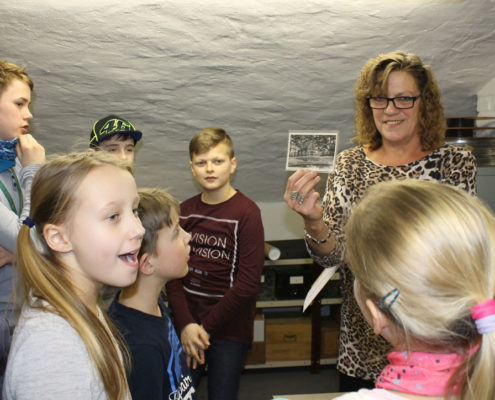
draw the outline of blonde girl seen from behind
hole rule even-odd
[[[342,399],[373,399],[388,398],[487,400],[494,398],[495,346],[495,222],[493,214],[473,196],[450,186],[426,181],[396,181],[378,184],[370,189],[361,203],[354,209],[346,230],[347,239],[346,258],[355,277],[355,295],[363,314],[374,330],[392,344],[393,350],[388,357],[390,363],[378,378],[375,389],[344,395]]]
[[[24,305],[14,336],[7,367],[4,389],[4,399],[130,399],[124,366],[127,362],[127,353],[118,334],[102,309],[99,294],[103,284],[122,287],[132,284],[138,275],[137,257],[144,231],[137,214],[138,200],[136,185],[128,164],[104,153],[75,153],[55,158],[41,167],[33,181],[31,212],[20,232],[16,249],[16,255],[24,297]]]

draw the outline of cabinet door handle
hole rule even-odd
[[[297,335],[295,334],[290,335],[286,334],[284,336],[284,342],[295,342],[297,339]]]

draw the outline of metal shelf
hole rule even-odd
[[[313,264],[313,260],[310,258],[298,258],[294,259],[286,259],[270,260],[266,259],[264,263],[264,266],[270,266],[291,265],[309,265]]]
[[[321,306],[326,305],[331,305],[339,306],[342,302],[342,297],[330,297],[320,298],[326,294],[321,293],[315,300],[309,311],[311,318],[311,353],[309,359],[305,360],[275,361],[269,361],[259,364],[246,364],[245,369],[257,369],[290,367],[307,366],[311,367],[311,372],[318,372],[320,365],[332,365],[337,363],[337,358],[324,358],[320,359],[321,329]],[[303,238],[299,240],[273,241],[266,242],[281,249],[282,257],[276,260],[265,259],[264,267],[291,266],[306,266],[312,271],[314,280],[318,275],[321,267],[317,266],[307,252]],[[275,299],[272,290],[265,290],[257,301],[256,305],[256,309],[303,307],[304,303],[304,298],[287,299]],[[341,279],[338,272],[332,278],[333,282]],[[270,282],[266,288],[270,289],[272,282]],[[328,291],[327,296],[331,296],[334,294]]]
[[[275,361],[267,362],[263,364],[249,364],[245,366],[245,369],[260,369],[275,368],[292,367],[307,366],[311,366],[312,364],[311,360],[296,360],[292,361]],[[320,360],[320,365],[335,365],[337,362],[337,358],[325,358]]]
[[[303,306],[304,299],[294,299],[292,300],[261,300],[256,302],[256,308],[277,308],[292,307],[296,307]],[[327,305],[342,304],[342,298],[326,298],[321,300],[321,305]]]

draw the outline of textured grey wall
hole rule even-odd
[[[35,82],[34,133],[50,153],[85,148],[93,120],[110,113],[116,113],[128,118],[144,132],[144,142],[137,155],[137,179],[141,186],[165,186],[181,200],[195,193],[188,166],[187,142],[199,129],[214,125],[224,127],[233,137],[240,166],[234,185],[258,202],[281,202],[286,181],[285,162],[288,130],[341,130],[340,148],[347,147],[353,134],[353,90],[356,79],[365,60],[380,53],[400,49],[416,53],[432,66],[442,87],[447,115],[476,115],[476,92],[495,75],[495,0],[439,1],[311,0],[257,1],[243,0],[165,1],[125,0],[0,0],[0,57],[26,66]]]

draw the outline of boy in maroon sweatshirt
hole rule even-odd
[[[208,399],[213,400],[237,400],[240,377],[245,363],[246,354],[253,338],[253,325],[256,303],[264,261],[264,232],[259,208],[254,202],[232,187],[230,180],[236,169],[237,161],[234,155],[232,140],[222,128],[206,128],[198,133],[191,141],[189,147],[191,168],[193,176],[202,189],[201,193],[181,203],[181,227],[191,234],[191,250],[188,274],[181,280],[172,281],[167,284],[167,295],[188,361],[192,365],[193,382],[197,386],[207,364],[208,366]]]

